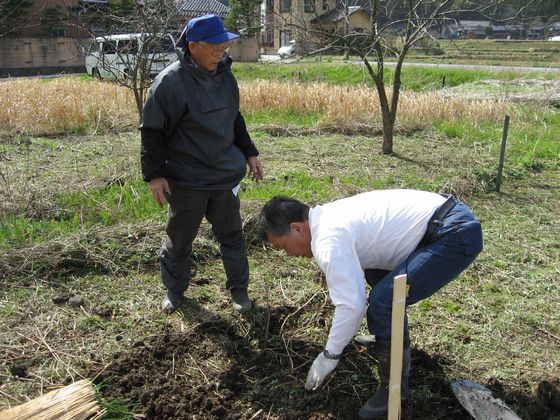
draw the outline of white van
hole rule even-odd
[[[153,78],[168,65],[178,59],[174,48],[175,42],[170,34],[161,35],[156,38],[149,34],[136,33],[131,34],[108,35],[95,38],[90,47],[86,56],[85,62],[87,73],[97,79],[115,79],[128,77],[136,72],[141,75],[147,75]]]

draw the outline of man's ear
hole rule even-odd
[[[291,223],[290,224],[290,231],[294,231],[298,233],[302,233],[304,230],[304,223],[302,222],[293,222]]]

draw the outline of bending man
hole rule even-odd
[[[379,363],[378,368],[380,383],[376,392],[359,411],[359,418],[370,419],[386,415],[387,411],[389,378],[393,277],[407,273],[409,289],[406,304],[410,305],[430,296],[460,274],[482,250],[482,235],[480,223],[468,207],[453,197],[430,192],[397,189],[372,191],[311,208],[297,200],[276,196],[263,207],[261,214],[261,226],[269,241],[276,247],[285,250],[288,255],[313,257],[325,274],[330,297],[336,308],[325,349],[317,356],[310,369],[305,386],[309,391],[317,389],[328,374],[334,370],[344,349],[360,327],[367,305],[367,321],[369,332],[375,335]],[[401,397],[407,399],[410,365],[410,344],[407,318],[405,318],[403,366]],[[367,300],[364,278],[372,289]]]

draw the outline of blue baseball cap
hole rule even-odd
[[[186,46],[188,42],[204,41],[205,42],[215,44],[220,44],[239,37],[238,34],[231,33],[225,30],[223,23],[217,15],[211,14],[204,15],[194,18],[188,21],[176,45],[180,47]]]

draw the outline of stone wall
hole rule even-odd
[[[85,72],[85,57],[80,51],[80,44],[78,38],[56,37],[49,38],[43,37],[26,37],[22,38],[0,38],[0,77],[44,74]]]
[[[240,38],[232,44],[230,49],[229,54],[234,61],[243,62],[257,62],[259,57],[259,43],[257,38]]]
[[[58,37],[49,38],[41,37],[26,37],[22,38],[0,38],[0,77],[41,75],[61,73],[85,73],[85,57],[80,50],[82,45],[87,43],[86,39],[80,40],[76,38]],[[259,47],[257,38],[241,38],[232,45],[230,54],[235,61],[246,62],[258,62],[258,51]]]

